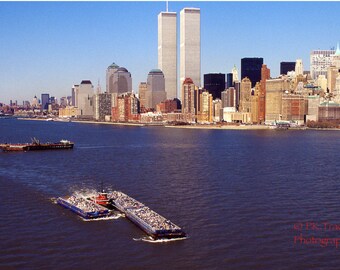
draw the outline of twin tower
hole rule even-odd
[[[181,86],[186,78],[191,78],[196,87],[201,85],[201,53],[200,30],[200,8],[184,8],[180,13],[180,84]],[[168,99],[181,98],[178,94],[177,87],[178,87],[177,70],[177,12],[161,12],[158,16],[158,68],[162,70],[165,78],[165,91],[166,89]]]

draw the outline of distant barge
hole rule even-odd
[[[125,214],[125,216],[129,219],[155,240],[164,239],[169,239],[182,238],[187,237],[185,233],[181,228],[157,213],[152,210],[140,202],[119,191],[114,191],[114,192],[107,194],[108,198],[112,205]]]
[[[86,199],[76,195],[72,195],[68,197],[60,197],[57,199],[57,203],[62,206],[68,209],[77,214],[85,219],[94,219],[104,217],[111,215],[111,211]]]
[[[34,138],[31,143],[23,144],[10,144],[6,143],[4,144],[0,144],[0,149],[1,149],[6,152],[19,151],[26,151],[47,150],[55,150],[68,149],[72,149],[74,145],[74,143],[67,140],[62,140],[59,142],[52,143],[46,142],[48,143],[42,143],[38,140]]]

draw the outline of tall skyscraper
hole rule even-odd
[[[233,68],[232,69],[233,79],[233,83],[234,85],[235,81],[239,81],[238,72],[237,67],[236,69],[236,65],[235,64]]]
[[[112,93],[113,91],[113,74],[116,72],[119,67],[117,64],[113,63],[107,68],[106,73],[106,92],[108,93]]]
[[[286,74],[290,71],[295,71],[295,64],[297,63],[293,62],[281,62],[280,65],[280,75],[288,75]]]
[[[204,74],[204,89],[208,90],[209,93],[212,94],[213,99],[219,98],[220,100],[221,98],[221,92],[225,90],[225,74],[219,73],[211,73],[207,74]]]
[[[194,84],[199,87],[201,84],[201,58],[200,25],[200,8],[184,8],[180,13],[180,83],[182,87],[185,78],[191,78]]]
[[[79,89],[79,85],[73,85],[72,88],[72,100],[71,105],[75,107],[79,106],[78,105],[77,103],[78,99],[77,98]]]
[[[41,94],[41,103],[42,107],[41,105],[41,110],[47,110],[48,108],[49,101],[50,97],[49,99],[49,94]]]
[[[261,78],[261,70],[263,62],[263,58],[242,58],[241,61],[241,80],[245,78],[246,77],[248,77],[251,82],[251,87],[254,87],[256,83],[256,82],[260,82]]]
[[[139,85],[139,97],[141,110],[143,110],[143,113],[146,106],[146,99],[145,99],[147,88],[147,83],[145,82],[141,82]]]
[[[83,80],[80,84],[78,89],[78,93],[76,97],[76,104],[80,111],[80,116],[83,117],[89,118],[93,116],[94,112],[93,111],[93,97],[94,93],[93,86],[90,80]]]
[[[252,83],[247,77],[243,79],[242,79],[241,83],[240,94],[240,106],[239,111],[242,112],[251,112],[251,87]]]
[[[261,70],[261,79],[259,88],[258,99],[258,112],[257,110],[258,116],[257,123],[263,123],[265,120],[265,109],[266,89],[266,80],[270,79],[270,69],[267,68],[267,65],[263,64]]]
[[[165,80],[165,90],[167,94],[167,99],[172,99],[177,98],[178,94],[177,93],[177,16],[176,12],[161,12],[158,16],[158,68],[162,70]]]

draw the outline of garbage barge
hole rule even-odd
[[[118,191],[114,191],[107,194],[107,198],[114,207],[125,214],[125,216],[155,240],[166,239],[185,238],[186,234],[181,228],[157,213],[152,210],[140,202],[134,199],[122,192]]]

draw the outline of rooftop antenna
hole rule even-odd
[[[166,1],[166,12],[168,12],[168,1]]]
[[[98,78],[97,92],[97,94],[100,94],[101,92],[100,79]]]

